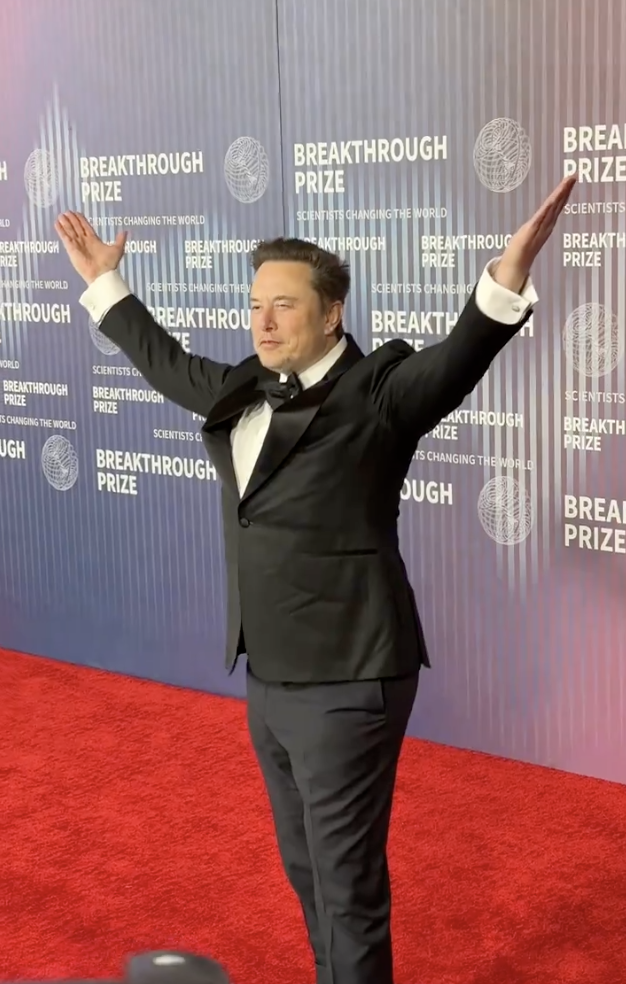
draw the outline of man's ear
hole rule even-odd
[[[338,301],[331,303],[326,313],[325,334],[328,335],[333,334],[341,323],[343,315],[343,304]]]

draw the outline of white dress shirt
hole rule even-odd
[[[268,431],[273,411],[268,403],[264,402],[247,410],[232,431],[231,440],[234,468],[240,496],[248,484]],[[528,310],[537,303],[538,297],[529,278],[521,295],[515,294],[494,281],[490,271],[494,259],[485,269],[477,285],[475,299],[477,305],[483,314],[495,321],[511,326],[519,323]],[[112,307],[132,292],[116,269],[105,273],[93,282],[80,297],[80,303],[88,311],[94,323],[99,324]],[[313,386],[324,377],[346,348],[346,339],[342,338],[320,361],[300,374],[299,379],[304,389]],[[288,377],[281,375],[283,381]]]
[[[240,495],[241,496],[248,484],[268,431],[273,411],[269,404],[265,402],[248,409],[231,432],[231,443],[234,469]],[[302,386],[305,390],[321,381],[347,347],[346,338],[342,337],[336,345],[318,362],[297,376]],[[285,381],[288,377],[281,373],[280,380]]]

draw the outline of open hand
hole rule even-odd
[[[96,234],[84,215],[74,212],[66,212],[60,216],[55,224],[55,228],[73,266],[79,275],[89,284],[102,274],[117,268],[123,255],[127,236],[125,232],[119,232],[113,244],[106,244]]]
[[[532,218],[520,227],[511,240],[492,275],[496,282],[516,293],[521,291],[530,273],[531,268],[537,256],[550,236],[577,182],[576,176],[571,176],[564,179],[544,202]]]

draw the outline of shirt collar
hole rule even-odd
[[[312,366],[297,375],[304,390],[309,388],[322,380],[344,352],[347,346],[347,342],[344,335],[337,344],[320,360]],[[281,373],[280,381],[283,382],[287,380],[287,375]]]

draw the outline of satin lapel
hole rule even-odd
[[[247,487],[242,498],[242,502],[256,492],[281,465],[311,424],[323,403],[340,377],[358,361],[364,357],[350,336],[347,336],[348,345],[344,353],[321,382],[301,393],[273,413],[271,423],[261,451]]]
[[[330,379],[308,389],[292,399],[288,403],[274,411],[268,431],[256,464],[242,499],[242,502],[259,489],[279,467],[309,427],[334,383]]]
[[[231,441],[232,428],[227,424],[223,424],[210,431],[203,429],[202,434],[204,445],[210,459],[223,483],[239,499],[239,494],[232,456]]]
[[[229,374],[206,420],[203,430],[209,432],[218,426],[238,416],[257,400],[259,382],[275,375],[262,367],[256,358],[252,358],[234,369]]]
[[[235,495],[239,497],[232,457],[231,438],[232,430],[238,417],[258,400],[258,390],[259,382],[273,374],[263,368],[254,356],[236,367],[229,373],[217,399],[202,428],[203,439],[211,460],[224,484],[228,486]]]

